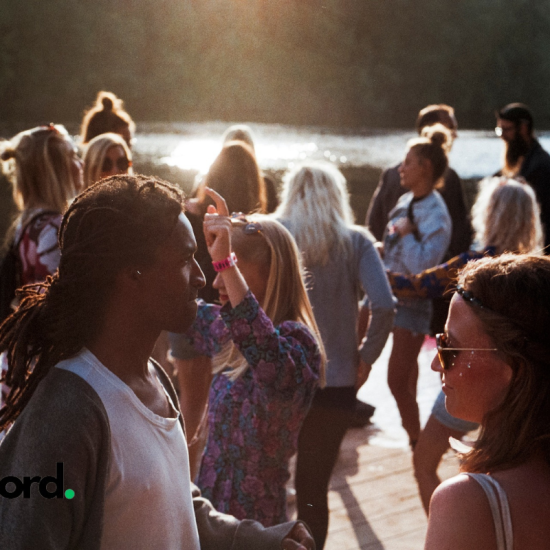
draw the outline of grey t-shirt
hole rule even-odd
[[[373,364],[382,351],[392,327],[394,312],[394,301],[382,262],[366,229],[357,227],[350,230],[350,251],[348,255],[333,253],[325,266],[306,266],[310,276],[308,282],[308,293],[328,359],[326,376],[328,387],[338,387],[351,386],[355,384],[359,355],[368,364]],[[360,344],[357,337],[358,303],[361,297],[361,290],[365,292],[371,311],[371,319],[365,340]]]

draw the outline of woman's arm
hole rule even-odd
[[[230,308],[228,303],[222,308],[221,315],[229,330],[232,340],[249,364],[259,392],[256,398],[277,397],[278,403],[282,399],[293,399],[295,395],[301,392],[308,391],[317,386],[321,359],[318,345],[307,327],[299,322],[286,321],[276,328],[262,309],[253,294],[248,292],[243,301],[234,308]]]
[[[370,319],[366,333],[366,337],[362,342],[359,349],[362,360],[368,365],[372,365],[379,356],[383,349],[393,324],[395,308],[391,290],[380,258],[373,244],[366,236],[359,234],[354,243],[359,260],[359,276],[362,287],[368,297],[370,312]]]
[[[403,253],[401,259],[403,263],[410,273],[418,273],[439,263],[443,257],[449,245],[451,231],[450,224],[446,224],[441,220],[443,222],[427,233],[422,234],[421,240],[417,240],[412,233],[410,233],[402,237],[402,241]]]
[[[425,550],[470,550],[474,549],[497,550],[495,529],[488,501],[483,490],[476,481],[464,475],[459,475],[443,482],[435,491],[431,500]]]
[[[415,275],[408,275],[400,273],[389,272],[387,273],[394,295],[400,298],[430,298],[430,299],[442,297],[452,280],[456,277],[458,270],[471,260],[483,257],[483,254],[473,251],[468,251],[458,255],[444,263],[423,271]]]

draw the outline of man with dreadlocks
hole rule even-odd
[[[46,282],[23,288],[19,309],[0,326],[0,350],[8,353],[9,369],[5,378],[12,389],[0,415],[0,430],[9,429],[0,449],[0,548],[21,549],[220,549],[312,549],[313,541],[303,523],[290,522],[267,529],[257,523],[217,513],[190,482],[187,448],[177,397],[165,372],[149,358],[160,331],[184,332],[191,324],[197,312],[196,296],[205,279],[193,256],[197,245],[190,225],[183,213],[183,196],[177,188],[151,177],[122,175],[112,177],[86,190],[74,201],[64,216],[59,233],[61,259],[58,272]]]

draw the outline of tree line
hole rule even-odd
[[[493,126],[495,109],[513,100],[531,104],[538,127],[550,127],[550,2],[545,0],[276,0],[94,0],[3,0],[0,12],[0,123],[76,122],[101,88],[111,90],[124,99],[129,112],[139,121],[239,120],[342,127],[411,127],[418,109],[430,103],[445,102],[455,106],[461,127],[486,128]]]

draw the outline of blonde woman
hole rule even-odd
[[[487,256],[499,255],[508,252],[521,254],[530,253],[542,253],[543,240],[539,208],[534,191],[530,186],[513,179],[502,177],[495,177],[482,180],[479,194],[472,210],[474,227],[476,231],[475,245],[473,249],[461,254],[442,264],[414,276],[389,273],[393,291],[398,297],[409,296],[430,297],[434,298],[442,296],[457,275],[458,270],[462,268],[469,262]],[[461,439],[467,432],[477,429],[478,424],[455,418],[449,414],[445,408],[445,396],[441,391],[436,400],[429,418],[421,433],[413,455],[414,470],[424,510],[428,514],[430,498],[441,481],[437,474],[437,469],[443,455],[449,448],[449,438]]]
[[[441,184],[443,175],[448,165],[447,152],[450,139],[449,132],[444,126],[438,124],[424,130],[423,137],[411,140],[404,160],[399,169],[402,186],[408,190],[399,200],[392,211],[383,238],[385,267],[389,270],[409,274],[416,274],[441,262],[450,243],[452,224],[448,210],[436,187]],[[432,310],[432,301],[422,298],[400,298],[397,308],[393,332],[393,345],[388,367],[388,385],[396,401],[402,420],[402,424],[408,435],[410,446],[414,449],[420,433],[420,422],[418,405],[416,400],[418,373],[418,356],[425,337],[429,333]]]
[[[63,126],[51,124],[22,132],[4,144],[1,156],[12,176],[14,201],[20,212],[15,225],[13,242],[17,244],[16,251],[20,259],[21,271],[19,275],[21,285],[43,281],[47,275],[53,274],[58,265],[60,256],[57,241],[57,233],[62,215],[69,203],[83,187],[82,176],[82,163],[77,153],[77,149]]]
[[[371,366],[381,353],[392,326],[394,303],[380,258],[373,244],[373,239],[365,229],[354,225],[344,176],[332,164],[312,163],[299,166],[287,175],[283,188],[280,207],[275,214],[294,236],[308,272],[308,293],[327,354],[327,386],[317,392],[299,436],[296,481],[298,516],[310,526],[318,549],[323,549],[328,527],[328,486],[341,443],[349,424],[356,403],[355,392],[367,379]],[[361,292],[367,293],[372,313],[366,339],[358,342],[357,329]]]
[[[205,239],[217,273],[214,285],[219,291],[222,307],[200,302],[196,321],[187,335],[197,351],[212,358],[215,374],[209,398],[209,432],[197,484],[218,510],[241,519],[254,519],[267,526],[286,522],[286,497],[285,484],[290,476],[287,463],[296,450],[299,430],[318,385],[323,383],[324,355],[302,277],[298,252],[291,236],[282,225],[261,215],[229,218],[226,203],[217,193],[205,187],[204,193],[215,200],[217,210],[210,206],[204,222]]]
[[[119,134],[111,133],[106,133],[93,138],[86,147],[84,157],[84,184],[85,188],[106,177],[122,174],[133,174],[131,151],[123,138]]]
[[[15,268],[16,287],[42,282],[57,270],[60,259],[60,255],[57,238],[62,216],[71,201],[83,187],[82,174],[82,163],[77,153],[77,149],[63,126],[50,124],[22,132],[3,144],[1,159],[7,164],[6,169],[12,176],[14,201],[20,212],[15,223],[10,240],[11,244],[8,253],[12,255]],[[0,323],[8,316],[16,305],[15,293],[12,295],[3,297]],[[1,401],[5,400],[8,390],[7,386],[3,385]],[[6,356],[2,354],[2,370],[7,371]]]

